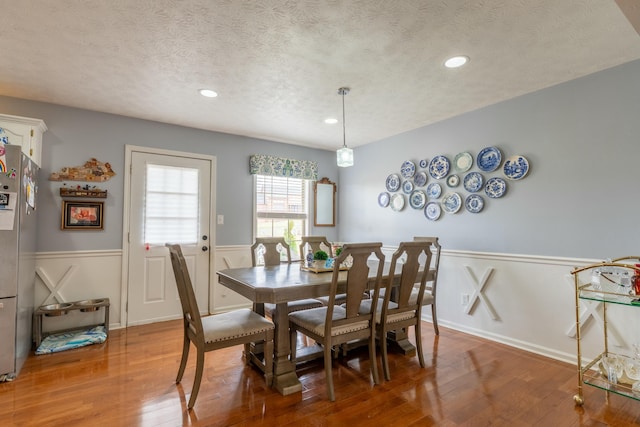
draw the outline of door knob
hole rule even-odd
[[[202,249],[203,253],[204,252],[208,251],[208,247],[207,246],[203,246]]]

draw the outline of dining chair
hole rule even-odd
[[[304,262],[307,249],[315,254],[317,251],[322,250],[326,251],[329,257],[333,257],[332,247],[330,243],[325,236],[301,236],[300,252],[300,256],[303,262]]]
[[[290,247],[286,242],[283,237],[263,237],[261,238],[256,238],[254,243],[251,247],[251,252],[252,264],[254,267],[258,265],[272,266],[281,264],[283,255],[285,255],[285,263],[291,263],[291,256]]]
[[[438,237],[423,237],[415,236],[413,241],[427,242],[431,244],[431,251],[432,255],[431,264],[429,267],[430,271],[422,300],[422,305],[431,305],[432,317],[432,324],[436,335],[439,335],[439,331],[436,311],[436,294],[439,271],[439,267],[441,247]],[[417,288],[415,288],[412,297],[417,297]]]
[[[325,306],[296,312],[289,314],[289,320],[291,336],[291,343],[295,342],[296,334],[299,332],[313,339],[322,345],[324,353],[324,365],[329,401],[335,401],[335,396],[332,373],[332,347],[350,341],[368,339],[370,368],[375,384],[379,384],[376,355],[374,316],[377,300],[371,302],[371,310],[367,313],[361,313],[360,308],[365,291],[369,285],[369,266],[368,261],[370,257],[378,261],[377,272],[375,278],[375,289],[379,291],[384,265],[384,255],[381,250],[382,243],[361,243],[359,244],[346,244],[334,264],[329,296],[329,304]],[[338,292],[341,275],[345,278],[346,300],[344,307],[335,305],[335,298]],[[339,265],[349,256],[353,258],[353,263],[349,270],[341,272]],[[296,348],[292,345],[292,361],[296,361]]]
[[[204,354],[209,351],[244,344],[244,355],[245,363],[249,364],[250,358],[250,343],[255,342],[264,342],[264,362],[258,366],[264,371],[266,386],[271,386],[273,375],[274,324],[270,321],[249,309],[239,309],[221,314],[201,317],[187,266],[179,244],[166,244],[169,250],[171,260],[183,313],[183,347],[180,365],[176,379],[176,383],[180,383],[186,367],[191,342],[195,347],[197,352],[195,377],[187,409],[193,409],[199,390],[204,368]],[[258,363],[254,358],[253,362]]]
[[[360,312],[365,313],[370,312],[374,303],[378,301],[378,307],[375,318],[375,326],[376,334],[381,347],[383,370],[385,379],[390,381],[390,376],[387,351],[387,332],[414,326],[416,345],[420,366],[424,368],[424,361],[421,336],[421,310],[423,305],[417,302],[423,300],[432,257],[431,248],[431,242],[423,241],[414,241],[412,242],[402,242],[392,256],[389,271],[395,271],[397,264],[402,264],[399,284],[395,286],[392,280],[386,281],[382,299],[378,288],[374,293],[373,299],[362,301]],[[415,283],[420,284],[416,290]],[[394,298],[392,302],[392,286]]]

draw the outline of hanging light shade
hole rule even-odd
[[[353,166],[354,162],[354,157],[353,150],[346,146],[346,135],[345,112],[345,106],[344,97],[349,93],[350,89],[346,87],[342,87],[338,89],[338,94],[342,96],[342,100],[343,118],[342,122],[343,126],[343,147],[337,150],[337,165],[340,167],[348,167]]]

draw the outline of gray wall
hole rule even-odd
[[[340,173],[341,241],[377,240],[391,245],[419,234],[440,236],[444,249],[603,259],[609,257],[640,254],[639,213],[640,209],[640,60],[478,110],[355,149],[356,165]],[[529,175],[520,181],[510,182],[506,196],[496,200],[485,198],[485,210],[474,215],[463,209],[456,214],[444,214],[439,221],[433,222],[426,219],[422,210],[415,210],[408,206],[401,212],[379,207],[377,201],[378,194],[385,190],[385,180],[389,173],[399,173],[402,162],[445,155],[452,160],[458,152],[469,151],[475,156],[482,148],[495,145],[501,149],[504,157],[517,154],[526,156],[532,166]],[[463,198],[468,194],[461,185],[455,189]],[[502,174],[484,173],[485,177]]]
[[[38,251],[106,250],[122,248],[124,153],[126,144],[213,155],[217,157],[217,213],[225,215],[225,224],[216,226],[216,245],[250,244],[252,240],[252,209],[253,179],[249,172],[249,155],[254,154],[268,154],[319,162],[319,177],[327,176],[334,181],[338,180],[338,169],[335,163],[335,152],[314,149],[239,136],[206,131],[43,103],[0,96],[0,113],[43,119],[48,127],[43,139],[43,156],[38,197]],[[109,195],[105,202],[105,229],[101,231],[60,231],[61,201],[59,190],[62,183],[46,180],[52,171],[58,171],[61,167],[81,165],[92,157],[111,164],[116,176],[98,187],[108,190]],[[320,227],[310,232],[325,235],[331,240],[337,239],[337,227]],[[82,182],[68,182],[68,185],[86,184]]]

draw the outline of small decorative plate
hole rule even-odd
[[[421,187],[425,185],[427,181],[427,176],[426,172],[422,171],[415,174],[413,179],[414,181],[415,186]]]
[[[488,180],[485,186],[485,192],[488,197],[493,198],[498,198],[502,197],[505,193],[507,188],[506,182],[501,178],[494,177]]]
[[[423,159],[419,161],[419,166],[422,168],[427,168],[428,164],[429,163],[427,159]]]
[[[383,208],[388,206],[390,201],[390,194],[387,192],[381,192],[378,197],[378,202],[379,206],[383,207]]]
[[[476,162],[479,168],[483,171],[488,172],[495,171],[500,165],[502,159],[502,155],[499,149],[495,147],[486,147],[478,153]]]
[[[433,202],[433,201],[426,204],[424,211],[426,218],[430,220],[435,221],[439,219],[441,215],[441,211],[440,204],[437,202]]]
[[[444,156],[439,155],[433,158],[429,164],[428,168],[430,176],[436,179],[440,179],[445,177],[449,173],[450,167],[450,163],[448,159]]]
[[[400,187],[400,177],[396,174],[391,174],[387,177],[386,182],[386,188],[389,192],[393,192],[397,191]]]
[[[432,199],[435,199],[439,198],[442,192],[442,189],[439,183],[432,183],[427,186],[427,196]]]
[[[503,168],[503,170],[505,177],[511,180],[519,180],[525,177],[529,170],[529,164],[526,158],[520,155],[516,155],[510,157],[506,159]]]
[[[415,164],[411,161],[406,161],[402,164],[401,169],[401,173],[404,178],[409,178],[413,177],[414,174],[416,169]]]
[[[450,175],[447,179],[447,186],[453,188],[458,186],[460,182],[460,180],[458,176],[456,175]]]
[[[442,201],[442,206],[445,212],[452,213],[457,213],[461,207],[462,203],[461,198],[459,194],[454,192],[455,193],[449,193],[445,195]]]
[[[480,173],[476,172],[471,172],[466,174],[463,181],[464,188],[468,191],[472,193],[479,191],[483,186],[484,181],[483,177]]]
[[[473,158],[470,153],[466,152],[460,152],[454,159],[454,167],[458,173],[462,173],[468,171],[472,167],[473,163]]]
[[[414,189],[414,185],[412,181],[407,180],[403,182],[402,187],[402,191],[406,194],[411,194],[411,193]]]
[[[405,203],[405,199],[403,194],[398,193],[391,196],[390,204],[392,210],[397,212],[400,211],[404,208]]]
[[[484,204],[484,200],[481,195],[473,194],[466,197],[465,202],[465,209],[471,213],[478,213],[483,210]]]
[[[427,199],[426,194],[421,190],[414,190],[409,197],[409,203],[412,208],[416,209],[420,209],[424,207]]]

